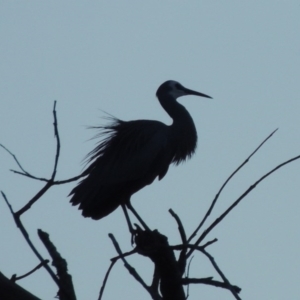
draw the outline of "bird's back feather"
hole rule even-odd
[[[89,153],[86,161],[90,164],[82,174],[87,176],[71,191],[72,197],[70,201],[74,205],[80,204],[79,208],[83,210],[83,215],[97,219],[104,217],[115,209],[122,203],[129,201],[131,195],[148,184],[151,184],[156,177],[163,178],[167,171],[169,165],[172,160],[172,153],[168,150],[167,137],[169,127],[162,123],[157,121],[139,120],[126,122],[116,119],[109,125],[104,127],[99,127],[100,131],[100,136],[106,135],[99,143],[94,150]]]

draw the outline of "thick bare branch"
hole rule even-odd
[[[169,246],[167,237],[161,234],[157,230],[151,231],[138,230],[135,238],[136,246],[138,253],[151,259],[155,265],[160,282],[160,292],[164,300],[184,300],[186,299],[183,287],[181,283],[182,274],[180,268],[173,251]]]
[[[76,300],[76,297],[74,288],[72,280],[72,277],[68,272],[66,259],[62,258],[60,254],[57,250],[55,246],[51,241],[49,237],[49,234],[45,232],[40,229],[38,229],[38,235],[41,240],[48,251],[53,261],[52,264],[56,269],[57,271],[57,276],[59,283],[60,289],[58,293],[59,297],[60,300]]]
[[[1,299],[10,300],[16,299],[29,300],[41,300],[41,299],[35,296],[14,282],[15,281],[10,280],[0,272],[0,283]]]

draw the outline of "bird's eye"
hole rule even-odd
[[[177,89],[181,89],[180,84],[176,83],[175,86]]]

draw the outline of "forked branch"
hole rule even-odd
[[[191,235],[188,240],[189,243],[197,234],[211,213],[221,193],[227,184],[238,172],[241,169],[249,162],[251,158],[274,134],[278,129],[277,127],[267,138],[265,138],[262,142],[246,159],[232,174],[228,177],[216,195],[211,204],[204,217],[198,226],[195,230]]]

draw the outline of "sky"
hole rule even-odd
[[[96,141],[91,139],[96,132],[86,127],[105,124],[105,111],[123,120],[152,119],[171,124],[171,120],[154,96],[158,86],[166,80],[176,80],[189,88],[210,95],[213,99],[186,97],[179,100],[191,113],[198,132],[198,149],[192,160],[178,166],[172,166],[163,181],[156,181],[133,196],[132,203],[151,229],[157,229],[168,237],[171,245],[180,243],[177,225],[168,212],[170,207],[180,216],[188,235],[195,229],[224,181],[273,130],[280,129],[227,185],[206,225],[206,227],[255,181],[281,162],[300,154],[299,110],[300,90],[300,10],[299,1],[137,1],[0,1],[0,142],[16,155],[26,170],[36,176],[49,177],[52,171],[56,146],[53,131],[53,102],[57,101],[58,124],[61,142],[61,152],[56,179],[65,179],[78,175],[84,167],[82,159],[94,146]],[[299,299],[300,251],[299,161],[295,161],[269,177],[247,196],[204,241],[217,238],[218,242],[207,248],[231,283],[243,288],[240,295],[243,300],[262,299]],[[107,234],[113,233],[124,252],[131,250],[130,238],[121,208],[100,221],[83,218],[77,208],[70,205],[68,195],[76,182],[50,189],[21,219],[41,254],[48,259],[47,252],[36,235],[38,227],[47,232],[63,257],[67,259],[78,299],[96,299],[111,258],[117,255]],[[37,265],[38,261],[16,227],[5,203],[0,200],[1,272],[9,277],[13,274],[22,275]],[[6,195],[14,209],[18,210],[41,189],[43,183],[14,174],[8,170],[18,168],[12,157],[0,148],[0,188]],[[119,261],[112,271],[102,299],[151,299]],[[42,299],[49,300],[55,297],[58,288],[43,269],[17,283]],[[235,299],[228,291],[201,285],[192,285],[189,299]],[[208,261],[198,252],[191,263],[190,276],[220,278]],[[150,285],[152,274],[152,265],[146,258],[134,256],[127,259]]]

